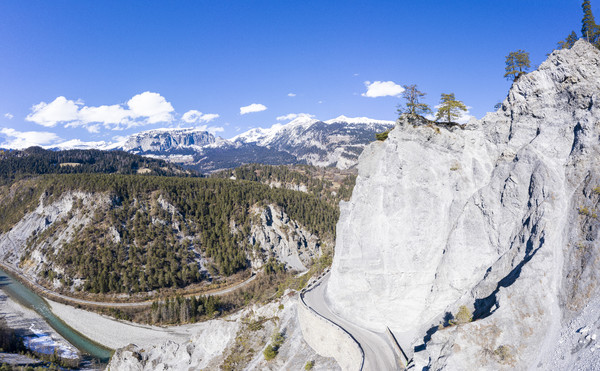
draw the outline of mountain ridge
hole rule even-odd
[[[74,140],[46,147],[52,149],[64,150],[70,147],[82,149],[123,150],[133,153],[162,159],[184,165],[203,173],[231,168],[250,163],[262,163],[271,165],[294,164],[306,164],[318,166],[333,166],[343,169],[354,168],[358,155],[367,144],[375,139],[375,134],[389,129],[394,126],[395,122],[361,117],[350,118],[342,115],[330,120],[323,121],[307,116],[301,116],[285,124],[276,124],[268,128],[257,128],[251,129],[230,139],[218,137],[201,127],[193,128],[165,128],[151,129],[130,135],[126,140],[114,143],[101,142],[85,142]]]

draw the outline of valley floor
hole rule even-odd
[[[57,354],[65,358],[75,358],[79,357],[79,351],[52,328],[46,322],[38,313],[21,305],[9,297],[0,289],[0,315],[6,322],[7,326],[18,331],[25,338],[25,344],[30,350],[47,354],[53,354],[55,349]]]
[[[108,316],[80,309],[53,301],[47,300],[54,314],[59,317],[68,325],[87,337],[109,348],[114,349],[120,348],[132,343],[142,347],[147,346],[169,340],[178,341],[182,341],[190,337],[192,333],[192,329],[197,329],[209,322],[187,325],[168,327],[164,327],[144,325],[126,321],[122,321],[114,319]]]

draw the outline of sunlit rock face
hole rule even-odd
[[[537,71],[524,75],[514,83],[500,109],[479,120],[471,120],[465,128],[448,129],[399,123],[385,142],[375,142],[366,148],[359,159],[359,175],[351,200],[341,205],[334,259],[327,295],[334,309],[341,315],[366,327],[380,331],[388,327],[412,346],[418,366],[440,368],[488,367],[492,369],[543,364],[565,323],[578,316],[598,291],[599,246],[595,242],[598,228],[595,209],[600,191],[599,161],[600,115],[600,51],[580,40],[572,49],[553,52]],[[475,322],[438,329],[438,325],[451,318],[463,304],[474,314]]]

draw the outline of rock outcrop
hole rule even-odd
[[[376,142],[367,147],[359,159],[359,173],[352,199],[341,204],[341,215],[337,228],[336,251],[327,293],[335,310],[343,317],[377,331],[389,327],[414,356],[417,369],[517,369],[554,364],[549,355],[569,321],[580,316],[592,298],[598,297],[600,258],[597,209],[600,195],[600,101],[600,52],[584,41],[579,41],[571,49],[556,51],[535,71],[521,77],[511,88],[502,108],[478,121],[472,119],[463,130],[398,124],[385,142]],[[467,307],[475,321],[458,325],[452,320],[461,306]],[[585,349],[568,349],[573,355]]]
[[[258,269],[271,258],[286,264],[287,268],[305,272],[313,259],[319,257],[321,253],[321,240],[315,235],[311,233],[289,217],[279,206],[269,205],[262,209],[256,208],[253,211],[257,221],[252,223],[249,239],[249,243],[255,247],[250,257],[252,268]]]
[[[303,370],[307,362],[312,361],[314,365],[314,370],[338,370],[339,368],[333,358],[318,357],[303,339],[297,316],[298,306],[298,295],[288,291],[280,300],[264,305],[245,309],[225,319],[217,319],[197,325],[188,325],[193,334],[189,339],[181,342],[169,341],[149,347],[142,347],[132,344],[116,351],[108,367],[112,370],[132,371],[137,370],[215,370],[219,369],[236,370]],[[284,333],[284,340],[278,351],[278,355],[270,361],[265,360],[262,351],[270,341],[272,335],[275,331]]]
[[[174,151],[183,151],[190,150],[193,154],[197,149],[210,144],[215,143],[215,136],[204,130],[192,128],[187,128],[183,129],[157,129],[141,132],[133,135],[129,137],[123,146],[123,150],[130,152],[144,154],[167,154]]]

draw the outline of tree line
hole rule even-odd
[[[306,192],[336,207],[341,200],[349,200],[356,180],[356,175],[352,172],[344,172],[335,168],[321,168],[309,165],[277,165],[247,164],[233,169],[220,171],[211,175],[211,177],[226,179],[233,177],[238,180],[243,180],[257,182],[264,184],[279,183],[283,185],[303,186],[306,187]]]
[[[38,147],[31,147],[23,150],[0,150],[0,184],[7,184],[25,175],[32,174],[40,175],[45,174],[99,173],[136,174],[139,169],[149,169],[152,175],[169,176],[192,176],[196,174],[177,165],[162,160],[149,158],[121,151],[81,150],[49,151]]]

